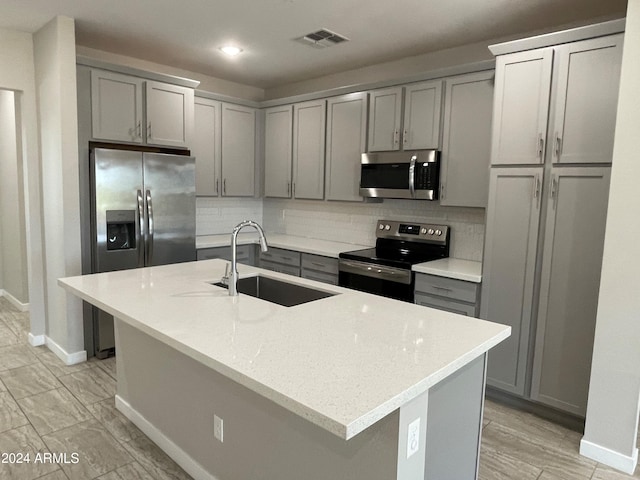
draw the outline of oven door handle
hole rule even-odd
[[[417,155],[412,155],[410,160],[409,173],[409,191],[411,198],[415,197],[415,169],[416,165]]]
[[[393,282],[409,285],[412,283],[412,272],[409,270],[385,266],[371,263],[348,260],[343,259],[339,259],[339,271],[342,272],[365,276]]]

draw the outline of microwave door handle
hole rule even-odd
[[[409,192],[411,197],[414,198],[415,196],[415,168],[417,156],[416,155],[412,155],[411,157],[409,169]]]

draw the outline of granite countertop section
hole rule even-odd
[[[446,258],[413,265],[412,270],[415,272],[428,274],[467,281],[477,283],[481,283],[482,279],[482,263],[480,262],[453,258]]]
[[[335,258],[338,258],[339,253],[347,251],[369,248],[371,246],[344,243],[296,236],[272,233],[266,233],[267,242],[269,246]],[[199,249],[224,246],[229,246],[231,242],[231,234],[221,234],[217,235],[196,236],[196,248]],[[256,243],[258,243],[258,237],[257,233],[251,232],[241,233],[238,236],[238,245]]]
[[[502,325],[243,265],[238,266],[241,277],[259,274],[336,293],[337,295],[294,307],[284,307],[245,295],[230,297],[225,289],[210,284],[223,276],[226,262],[218,259],[58,279],[59,284],[69,292],[104,310],[136,328],[347,441],[510,336],[510,327]]]

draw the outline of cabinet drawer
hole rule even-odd
[[[478,288],[478,284],[470,282],[431,275],[420,274],[416,274],[415,289],[416,292],[424,293],[453,299],[471,303],[476,303]]]
[[[291,275],[300,277],[300,268],[297,266],[293,266],[272,262],[267,260],[261,259],[258,267],[277,272]]]
[[[220,259],[231,261],[232,254],[231,247],[227,246],[222,247],[216,247],[197,250],[197,260]],[[254,245],[242,245],[237,247],[237,262],[248,264],[252,263]]]
[[[468,304],[451,300],[444,299],[418,293],[415,293],[415,303],[419,305],[433,308],[459,314],[468,316],[477,317],[476,313],[477,309],[476,305]]]
[[[323,272],[335,275],[338,275],[338,259],[311,254],[303,253],[302,255],[301,262],[303,270],[314,270],[319,272]]]
[[[261,264],[263,260],[270,262],[280,263],[285,265],[289,265],[299,267],[301,262],[300,253],[288,250],[270,247],[267,252],[260,252],[260,258]]]
[[[338,276],[337,274],[321,272],[313,270],[306,269],[303,265],[301,273],[301,277],[312,280],[330,284],[334,285],[338,285]]]

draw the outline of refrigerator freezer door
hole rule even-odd
[[[146,245],[146,266],[152,266],[196,260],[195,237],[195,161],[194,157],[149,153],[143,154],[145,212],[147,219],[148,230],[145,235]]]
[[[144,217],[140,217],[143,183],[142,156],[141,152],[104,149],[94,149],[91,156],[92,186],[92,202],[93,272],[98,273],[133,268],[143,266],[144,252],[144,244],[141,233],[144,229]]]

